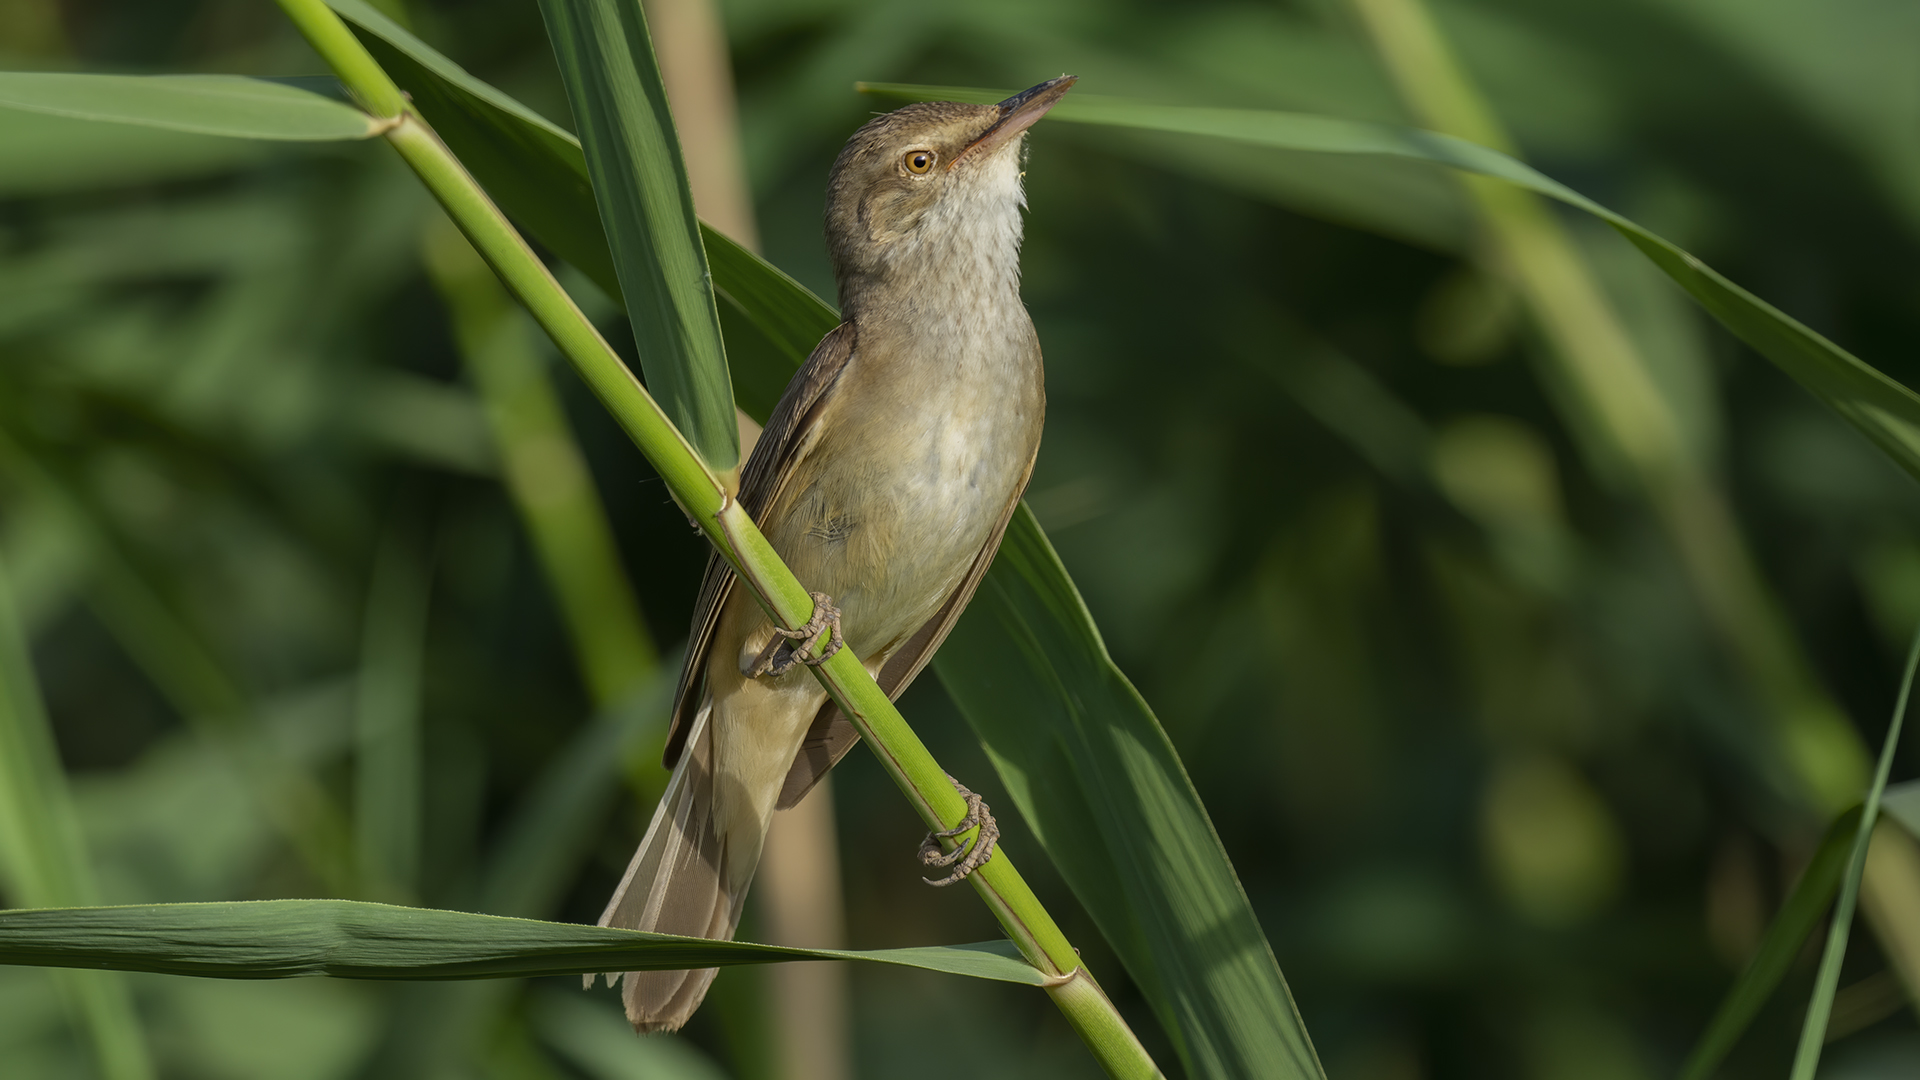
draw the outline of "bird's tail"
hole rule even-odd
[[[696,713],[685,748],[645,836],[598,925],[704,938],[731,939],[738,923],[749,880],[729,881],[726,843],[714,822],[714,761],[709,702]],[[637,1032],[672,1031],[680,1028],[700,1005],[718,969],[633,972],[625,973],[623,996],[627,1017]]]

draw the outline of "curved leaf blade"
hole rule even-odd
[[[1669,241],[1507,155],[1451,136],[1321,116],[1257,110],[1165,106],[1075,94],[1051,110],[1048,119],[1192,135],[1293,151],[1387,156],[1419,160],[1501,179],[1592,214],[1616,229],[1735,335],[1827,403],[1916,478],[1920,478],[1920,396],[1735,283]],[[997,101],[996,90],[861,83],[860,90],[910,100]]]
[[[255,139],[297,141],[336,141],[366,139],[380,132],[375,120],[356,109],[316,93],[275,82],[229,75],[181,75],[135,76],[68,73],[0,72],[0,106],[80,120],[129,124],[196,134]]]
[[[0,158],[0,197],[11,198],[93,190],[217,174],[258,162],[275,151],[263,141],[223,138],[142,126],[74,120],[68,117],[13,108],[0,108],[0,144],[8,149]]]
[[[237,979],[283,978],[312,975],[389,980],[509,978],[635,970],[668,970],[807,960],[863,960],[1037,986],[1046,978],[1020,958],[1010,942],[866,951],[802,949],[661,935],[599,927],[343,900],[273,900],[0,911],[0,964],[109,969]]]
[[[1157,1011],[1191,1075],[1240,1077],[1321,1077],[1320,1064],[1265,935],[1175,749],[1146,703],[1113,662],[1069,575],[1024,504],[1008,527],[1000,552],[971,605],[933,661],[943,683],[986,748],[1009,791],[1067,882]]]
[[[716,472],[735,470],[739,461],[738,426],[710,276],[672,118],[640,5],[612,0],[542,0],[540,5],[574,114],[581,128],[588,169],[650,391],[694,448]]]

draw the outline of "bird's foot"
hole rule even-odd
[[[749,678],[764,675],[777,677],[783,675],[796,664],[819,667],[844,647],[841,626],[841,612],[824,593],[815,592],[810,594],[814,604],[813,612],[807,624],[793,630],[774,627],[774,634],[748,671]]]
[[[954,828],[929,833],[920,846],[918,854],[923,865],[934,868],[954,868],[948,876],[939,880],[922,879],[936,887],[944,887],[962,880],[991,859],[1000,833],[997,823],[981,796],[971,791],[949,775],[948,779],[967,803],[967,814]],[[961,843],[950,852],[941,852],[940,840],[956,837],[977,826],[979,830],[977,837]]]

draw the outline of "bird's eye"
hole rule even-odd
[[[907,152],[903,160],[904,167],[912,174],[919,175],[927,173],[933,166],[936,155],[931,151],[922,149]]]

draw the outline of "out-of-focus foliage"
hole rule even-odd
[[[1664,535],[1539,361],[1539,339],[1504,286],[1474,267],[1472,218],[1451,177],[1412,164],[1292,155],[1156,135],[1042,124],[1032,139],[1025,291],[1048,356],[1051,417],[1030,499],[1126,670],[1169,728],[1263,921],[1332,1077],[1663,1077],[1676,1069],[1819,835],[1763,778],[1756,694],[1713,636]],[[357,686],[382,550],[417,560],[430,578],[421,657],[418,903],[476,909],[504,843],[591,746],[645,744],[596,723],[417,253],[436,211],[383,146],[284,148],[120,128],[76,136],[23,113],[0,116],[0,539],[106,901],[380,895],[352,830]],[[1881,0],[1437,4],[1441,21],[1535,167],[1654,229],[1904,383],[1920,383],[1920,161],[1912,5]],[[1407,123],[1345,9],[1334,4],[947,4],[724,2],[766,254],[823,295],[832,288],[818,227],[824,175],[843,138],[874,108],[853,80],[1021,86],[1069,70],[1092,92],[1172,103],[1284,109]],[[1742,526],[1824,685],[1876,742],[1920,600],[1920,524],[1911,483],[1843,423],[1713,327],[1617,237],[1574,222],[1575,234],[1678,411],[1693,449],[1725,473]],[[221,982],[137,976],[131,984],[165,1075],[641,1075],[699,1052],[607,1039],[611,1000],[556,986]],[[119,71],[319,72],[271,5],[235,0],[83,4],[12,0],[0,14],[0,67]],[[863,968],[854,974],[861,1074],[1082,1076],[1092,1066],[1057,1017],[1014,988]],[[883,774],[855,754],[838,784],[852,947],[879,948],[994,936],[976,903],[919,886],[910,854],[919,831]],[[656,639],[681,635],[704,552],[638,456],[566,376],[559,379]],[[563,125],[568,115],[532,0],[408,5],[417,33]],[[1831,1076],[1897,1076],[1920,1060],[1920,1034],[1870,935],[1858,934],[1836,999]],[[43,971],[0,969],[0,1053],[30,1076],[88,1076],[91,1065]],[[629,803],[594,818],[545,915],[591,921],[650,809]],[[764,1076],[754,974],[728,971],[687,1039],[734,1076]],[[1780,1075],[1812,973],[1790,972],[1724,1076]],[[902,703],[945,763],[993,801],[989,767],[929,680]],[[1028,858],[1040,888],[1163,1063],[1174,1057],[1067,894]],[[926,1048],[953,1016],[971,1038]]]

